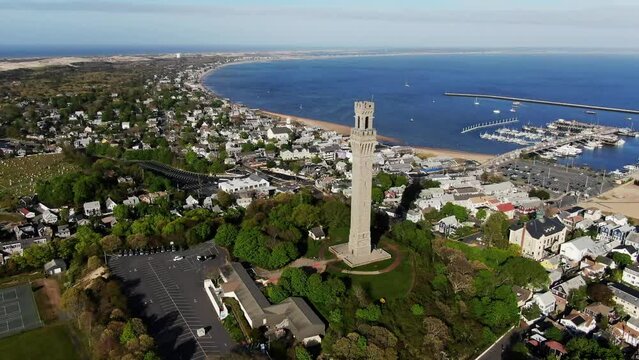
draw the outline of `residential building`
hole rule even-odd
[[[61,259],[53,259],[45,264],[44,266],[44,270],[46,274],[50,275],[54,275],[59,274],[66,270],[66,266],[65,262]]]
[[[604,245],[594,241],[588,236],[584,236],[564,243],[560,245],[560,255],[569,262],[578,262],[586,256],[594,258],[598,256],[605,255],[607,251]]]
[[[572,332],[577,334],[579,333],[588,334],[593,331],[596,327],[596,322],[594,318],[588,314],[582,313],[576,310],[572,310],[571,313],[559,320],[559,322]]]
[[[616,283],[611,283],[607,285],[613,293],[613,300],[616,304],[622,308],[625,313],[635,318],[639,317],[639,291],[622,284]]]
[[[290,136],[292,133],[291,129],[284,127],[274,127],[267,130],[267,137],[270,141],[270,139],[275,139],[282,142],[287,141],[289,140]]]
[[[611,326],[611,334],[618,344],[624,342],[636,348],[639,344],[639,319],[631,317],[626,321],[622,321],[615,324]]]
[[[88,202],[83,204],[83,207],[85,216],[89,217],[94,216],[99,216],[102,214],[101,211],[101,205],[99,201],[91,201],[93,202]]]
[[[235,193],[245,191],[253,191],[266,189],[270,186],[269,182],[258,175],[254,173],[248,177],[239,179],[234,179],[224,182],[219,183],[219,188],[224,191],[228,193]]]
[[[308,235],[311,239],[318,241],[320,240],[324,240],[326,237],[325,233],[322,227],[318,226],[313,228],[309,230]]]
[[[566,227],[558,220],[554,218],[541,217],[521,225],[517,224],[511,226],[510,231],[509,242],[520,246],[522,250],[522,255],[537,260],[541,260],[550,253],[554,253],[558,252],[560,246],[565,240],[567,232]]]
[[[543,315],[548,315],[554,312],[556,304],[555,296],[549,291],[545,291],[547,292],[535,294],[533,297],[533,301],[537,304],[541,311]]]
[[[435,226],[436,230],[441,233],[447,236],[454,232],[457,228],[461,227],[461,225],[453,214],[440,220]]]
[[[632,264],[623,269],[622,280],[623,282],[635,287],[639,287],[639,265],[635,264]]]
[[[290,331],[294,338],[306,345],[310,345],[321,342],[321,338],[325,333],[325,324],[302,298],[290,297],[278,304],[272,305],[267,299],[240,263],[234,262],[221,268],[220,273],[223,282],[221,286],[221,297],[231,297],[238,301],[243,314],[249,325],[253,328],[258,328],[264,326],[267,330],[267,335],[279,335],[285,330]]]

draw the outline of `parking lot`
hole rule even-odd
[[[114,256],[109,258],[109,266],[114,274],[121,278],[133,312],[144,319],[149,326],[149,330],[156,340],[160,354],[163,358],[178,359],[205,359],[210,356],[225,354],[235,345],[222,325],[203,287],[203,279],[218,275],[217,268],[224,262],[223,253],[219,253],[212,243],[205,243],[185,251],[160,253],[134,256]],[[202,261],[195,259],[199,255],[214,255],[215,258]],[[196,333],[199,328],[207,329],[206,336],[198,337]],[[182,260],[174,261],[175,256],[184,256]]]
[[[518,183],[528,185],[532,188],[540,188],[545,189],[551,192],[554,198],[567,193],[583,199],[595,196],[614,187],[614,180],[594,171],[581,168],[572,168],[557,164],[548,163],[539,161],[519,160],[515,160],[502,164],[496,169],[500,172],[507,178]]]

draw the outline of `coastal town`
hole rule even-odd
[[[556,163],[576,148],[620,139],[619,128],[595,139],[582,137],[600,129],[577,122],[556,121],[547,128],[581,127],[567,145],[547,146],[567,135],[556,130],[552,139],[530,127],[525,137],[515,130],[481,136],[491,140],[524,139],[527,149],[496,157],[437,149],[415,148],[378,135],[369,157],[354,156],[355,128],[253,109],[211,93],[202,82],[207,74],[229,64],[277,59],[272,55],[177,55],[122,62],[94,61],[67,67],[45,67],[38,73],[17,69],[1,73],[0,102],[0,257],[1,295],[0,337],[55,327],[68,320],[91,358],[155,359],[179,352],[180,358],[201,359],[238,355],[242,358],[349,359],[431,358],[436,359],[513,359],[636,358],[639,354],[639,214],[634,199],[639,198],[639,174],[635,166],[615,173]],[[350,264],[335,246],[349,242],[350,216],[368,210],[359,199],[366,181],[370,186],[371,220],[368,248],[389,256],[365,263]],[[37,294],[32,309],[9,311],[33,300],[17,291],[35,281],[55,295],[57,301],[42,301]],[[372,178],[363,177],[353,167],[369,158]],[[357,136],[371,135],[367,117]],[[54,315],[44,319],[41,301],[46,304]],[[34,85],[43,78],[57,79],[46,85]]]

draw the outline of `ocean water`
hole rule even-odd
[[[407,144],[495,154],[515,149],[517,145],[484,140],[478,136],[487,129],[460,135],[461,128],[472,124],[516,116],[521,123],[507,126],[519,129],[523,124],[544,125],[559,118],[595,122],[617,126],[639,125],[639,116],[633,121],[627,120],[630,115],[606,112],[588,115],[583,110],[542,105],[522,104],[516,114],[510,112],[511,102],[480,99],[480,105],[474,105],[474,99],[445,97],[445,91],[492,94],[633,109],[639,109],[639,55],[481,55],[459,54],[447,55],[366,57],[279,61],[228,66],[209,75],[204,83],[216,93],[255,108],[349,125],[353,123],[353,101],[374,99],[376,107],[375,126],[381,134],[399,139]],[[610,170],[639,161],[639,139],[627,138],[625,146],[584,152],[574,163]],[[493,110],[500,110],[501,114],[494,114]]]

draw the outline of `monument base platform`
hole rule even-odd
[[[329,250],[334,254],[341,260],[345,262],[349,267],[353,268],[377,262],[389,259],[391,258],[391,255],[383,249],[378,249],[372,250],[370,254],[362,256],[355,256],[351,254],[348,249],[348,243],[344,243],[329,247]]]

